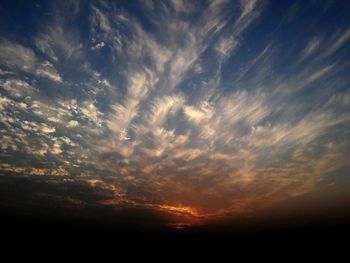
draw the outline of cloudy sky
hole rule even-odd
[[[350,6],[348,1],[283,1],[247,0],[187,1],[183,0],[163,1],[141,0],[137,1],[1,1],[0,8],[0,178],[2,207],[58,207],[72,211],[90,207],[104,210],[108,216],[117,211],[128,214],[134,209],[165,214],[188,224],[253,215],[310,194],[316,196],[309,206],[319,206],[320,196],[333,196],[332,204],[344,199],[350,200],[349,194],[336,195],[328,193],[345,193],[349,191],[350,112]]]

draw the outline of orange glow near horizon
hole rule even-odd
[[[168,212],[177,214],[190,216],[193,217],[200,217],[200,215],[196,209],[192,208],[193,207],[178,205],[180,206],[162,205],[159,206],[160,209]]]
[[[182,230],[186,228],[191,226],[200,224],[202,220],[203,219],[201,214],[197,211],[197,209],[187,206],[179,205],[169,205],[163,204],[165,205],[152,205],[153,209],[156,209],[165,212],[174,218],[174,222],[169,224],[170,227],[178,230]]]

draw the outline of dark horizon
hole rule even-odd
[[[232,217],[199,221],[198,219],[193,223],[192,217],[185,217],[182,213],[175,215],[166,211],[159,211],[142,207],[116,207],[112,210],[110,206],[88,205],[83,207],[63,206],[58,200],[42,199],[38,195],[37,199],[27,199],[17,196],[15,200],[8,198],[13,195],[14,188],[21,188],[25,187],[26,178],[16,178],[16,186],[10,187],[3,182],[4,176],[0,184],[1,199],[8,202],[0,204],[0,228],[3,233],[17,234],[21,236],[25,234],[64,236],[78,235],[109,236],[113,235],[139,239],[150,238],[198,238],[210,239],[215,237],[226,238],[233,240],[240,238],[248,240],[257,238],[277,240],[283,238],[289,242],[295,238],[317,241],[322,236],[337,238],[346,238],[350,232],[349,224],[350,220],[349,201],[333,203],[336,198],[344,197],[344,193],[329,193],[325,196],[319,196],[317,201],[313,195],[298,197],[270,208],[261,210],[248,216]],[[309,208],[318,203],[318,207]]]

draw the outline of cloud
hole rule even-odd
[[[50,62],[46,61],[40,65],[36,71],[36,74],[40,76],[46,77],[54,81],[58,82],[62,82],[62,78]]]
[[[131,75],[128,81],[130,86],[129,86],[127,95],[123,104],[118,104],[113,106],[113,112],[107,121],[107,125],[111,131],[116,132],[120,132],[128,128],[130,124],[134,118],[138,117],[138,106],[154,86],[157,80],[151,72],[145,72],[139,73],[140,72]]]
[[[302,53],[303,53],[303,57],[305,58],[307,57],[316,51],[316,49],[320,46],[322,39],[319,37],[313,37],[308,43],[306,47],[305,48]]]
[[[61,146],[59,143],[55,142],[52,147],[50,151],[52,154],[60,154],[62,153]]]
[[[26,72],[31,72],[36,68],[37,58],[32,50],[21,45],[16,43],[12,43],[6,40],[2,40],[0,43],[0,58],[1,64],[9,68],[9,69],[18,70]]]
[[[335,39],[328,49],[324,54],[324,56],[329,56],[336,52],[339,49],[347,42],[350,40],[350,29],[348,29],[348,30],[340,32],[339,32],[335,35]]]
[[[8,172],[21,175],[26,174],[36,176],[43,176],[47,175],[58,176],[67,176],[68,172],[62,168],[60,167],[56,169],[36,168],[25,167],[21,167],[15,166],[8,164],[4,163],[6,164],[0,164],[0,168],[2,172]]]
[[[40,128],[40,130],[44,133],[51,133],[55,132],[56,129],[53,127],[51,127],[47,125],[44,123],[43,123],[39,126]]]
[[[1,60],[3,65],[10,69],[15,70],[26,72],[51,79],[58,82],[62,82],[62,79],[52,64],[48,61],[40,62],[35,53],[29,48],[23,46],[19,44],[6,41],[2,41],[0,44]]]
[[[94,50],[102,48],[106,45],[103,41],[96,44],[96,45],[91,48],[91,50]]]
[[[218,43],[215,50],[221,55],[225,58],[227,58],[234,50],[237,47],[238,43],[234,38],[230,37],[226,38],[222,38]]]
[[[74,127],[78,126],[79,124],[80,123],[75,120],[70,120],[68,123],[67,127],[71,128]]]
[[[148,121],[151,126],[163,126],[165,121],[168,117],[168,114],[175,114],[182,106],[184,102],[184,98],[182,96],[178,96],[174,95],[175,96],[168,96],[163,98],[159,98],[155,100],[150,111],[151,112]]]
[[[112,30],[108,17],[99,9],[95,7],[92,7],[93,13],[91,17],[91,23],[92,23],[94,27],[98,27],[98,28],[94,30],[98,31],[107,32],[107,33],[111,31]]]
[[[29,84],[25,81],[18,79],[14,79],[10,78],[0,82],[0,86],[5,90],[9,92],[9,94],[13,97],[21,97],[27,95],[33,95],[31,94],[35,93],[35,89]]]
[[[206,101],[202,101],[204,102],[201,102],[199,107],[189,106],[185,106],[184,108],[184,112],[191,122],[192,121],[197,122],[197,123],[203,121],[201,120],[209,119],[213,116],[214,112],[213,113],[214,110],[212,106]]]
[[[297,43],[287,48],[281,38],[282,24],[259,42],[260,26],[251,27],[258,17],[264,20],[265,1],[213,1],[206,3],[175,1],[156,4],[150,1],[138,3],[143,17],[126,6],[121,8],[118,3],[89,3],[82,16],[83,9],[77,6],[71,10],[65,4],[55,5],[58,9],[47,24],[39,28],[28,45],[2,40],[0,44],[0,92],[1,156],[6,157],[0,167],[1,174],[74,177],[73,184],[90,188],[93,201],[77,194],[68,197],[77,204],[90,202],[105,206],[134,206],[197,217],[245,214],[309,192],[324,178],[344,165],[345,148],[349,145],[345,128],[349,123],[349,94],[345,90],[349,79],[341,73],[347,70],[346,56],[333,60],[326,60],[346,45],[349,38],[346,30],[335,31],[329,39],[326,31],[302,40],[293,37]]]
[[[60,60],[75,59],[81,57],[83,53],[81,51],[82,46],[79,42],[79,35],[68,28],[66,28],[62,20],[62,16],[58,16],[53,18],[50,22],[46,24],[45,29],[36,36],[35,41],[36,47],[44,54],[53,62],[56,62]]]

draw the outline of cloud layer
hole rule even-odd
[[[350,25],[317,24],[320,18],[334,11],[336,6],[324,6],[319,2],[301,7],[297,4],[287,7],[285,12],[275,14],[269,2],[255,0],[219,1],[140,1],[122,4],[100,1],[57,2],[48,7],[37,5],[38,10],[47,9],[50,15],[38,18],[40,26],[33,28],[30,35],[14,38],[7,32],[0,40],[0,98],[1,152],[0,175],[23,176],[31,178],[46,177],[59,188],[69,182],[91,187],[87,194],[100,197],[88,199],[55,191],[51,195],[59,195],[70,204],[79,205],[91,203],[107,206],[136,207],[165,211],[193,218],[206,218],[247,214],[308,192],[324,182],[334,181],[331,176],[346,165],[349,152],[350,97],[348,69]],[[324,10],[308,19],[309,27],[304,27],[300,17],[308,10]]]

